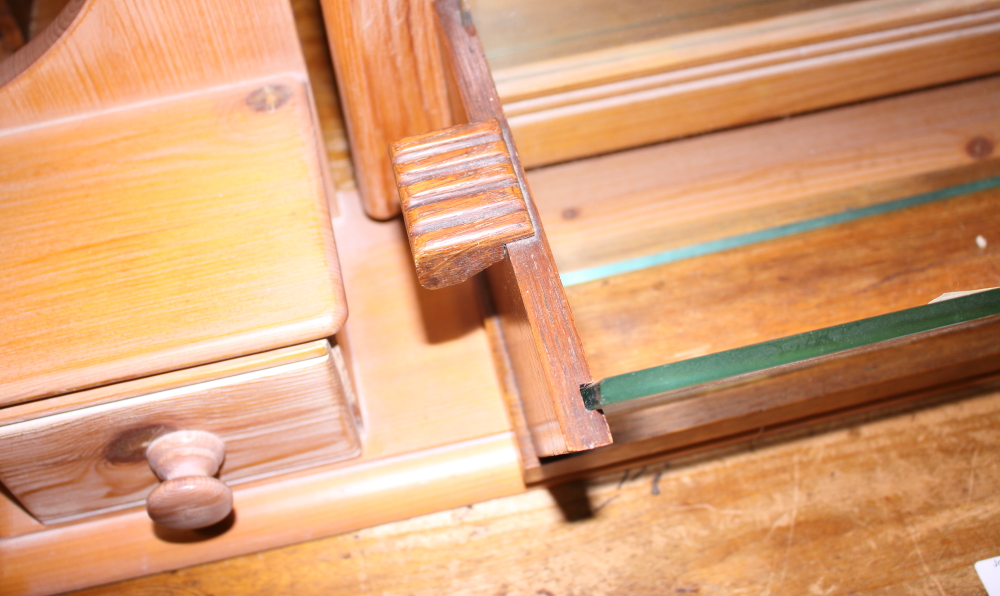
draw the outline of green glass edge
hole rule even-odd
[[[564,288],[687,259],[706,255],[856,220],[990,189],[1000,187],[1000,176],[984,179],[860,208],[852,209],[776,227],[676,248],[649,255],[560,274]]]
[[[1000,314],[1000,288],[984,292],[816,330],[730,350],[611,377],[580,388],[587,409],[594,410],[612,404],[654,395],[805,360],[990,316]]]

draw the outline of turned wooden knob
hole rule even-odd
[[[194,529],[208,526],[223,520],[232,511],[232,491],[226,484],[214,477],[222,464],[225,454],[225,445],[220,438],[210,432],[185,430],[169,433],[154,440],[147,449],[146,456],[151,468],[163,482],[154,489],[147,498],[147,511],[152,521],[167,527],[179,529]]]

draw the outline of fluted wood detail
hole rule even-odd
[[[506,244],[535,234],[511,157],[497,120],[492,119],[407,138],[393,144],[391,154],[410,244],[420,284],[432,290],[461,282],[503,258]]]

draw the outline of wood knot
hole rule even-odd
[[[968,141],[965,148],[967,154],[974,159],[980,160],[988,157],[992,154],[994,147],[993,141],[981,135],[977,135]]]
[[[146,461],[146,449],[153,440],[161,436],[176,430],[172,425],[154,423],[142,425],[126,429],[117,434],[108,444],[103,452],[105,460],[113,464],[126,464]]]
[[[287,103],[291,97],[291,91],[287,86],[280,84],[265,85],[253,91],[247,95],[246,102],[249,107],[257,112],[270,113],[275,111]]]
[[[493,119],[484,122],[462,125],[405,139],[393,144],[391,154],[406,226],[420,284],[428,289],[437,289],[461,282],[503,258],[506,244],[535,235],[534,230],[510,153],[498,121]]]

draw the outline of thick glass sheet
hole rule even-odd
[[[863,347],[886,341],[1000,314],[1000,289],[992,289],[983,292],[826,328],[811,331],[774,340],[611,377],[581,389],[588,409],[598,409],[609,405],[657,395],[706,383],[753,373]]]

